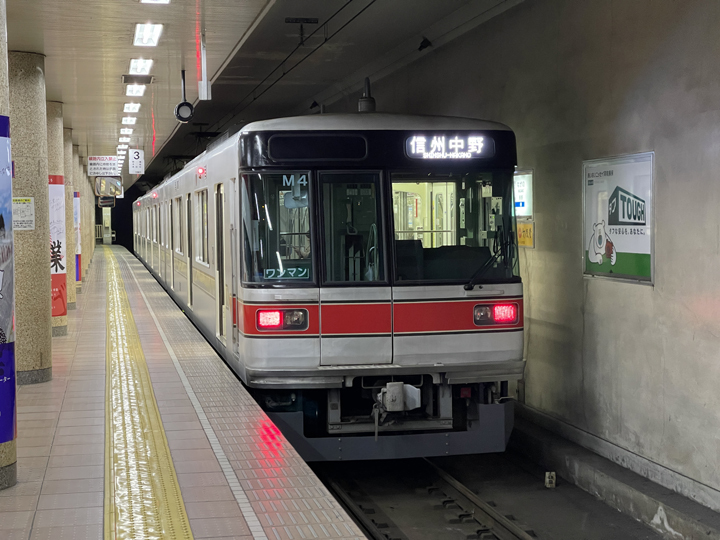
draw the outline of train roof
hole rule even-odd
[[[390,130],[410,131],[421,130],[483,130],[512,131],[509,127],[501,123],[469,118],[445,116],[405,115],[400,114],[378,113],[354,113],[350,114],[320,114],[264,120],[250,123],[242,128],[241,132],[296,131],[312,130],[317,131],[357,131]]]

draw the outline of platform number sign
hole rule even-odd
[[[307,186],[308,183],[307,178],[307,174],[303,174],[299,175],[292,174],[290,175],[283,175],[283,187],[291,187],[297,185],[303,186]]]
[[[145,174],[144,155],[144,151],[140,149],[130,149],[129,152],[129,174]]]

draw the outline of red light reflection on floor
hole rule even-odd
[[[265,446],[262,450],[265,455],[265,458],[278,458],[282,450],[283,443],[279,429],[269,420],[265,418],[262,422],[259,428],[259,434],[261,439]]]

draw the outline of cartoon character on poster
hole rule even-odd
[[[614,266],[617,259],[617,252],[614,244],[609,237],[606,231],[606,225],[604,220],[603,222],[593,224],[593,231],[588,249],[588,260],[593,263],[603,264],[603,255],[610,260],[610,264]]]

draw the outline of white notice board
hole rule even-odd
[[[12,208],[13,230],[35,230],[35,220],[34,197],[12,197]]]
[[[533,221],[533,170],[519,170],[515,172],[513,181],[514,193],[514,207],[516,219],[518,220]]]
[[[118,176],[119,174],[117,154],[116,156],[88,156],[88,176]]]

